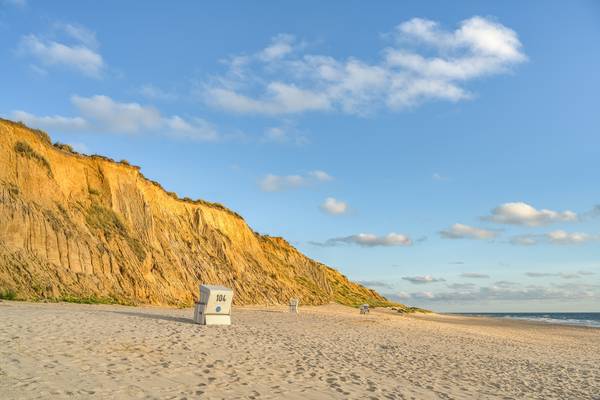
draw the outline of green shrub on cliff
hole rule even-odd
[[[52,145],[55,147],[62,150],[70,153],[77,154],[77,153],[73,148],[71,145],[65,144],[60,142],[56,142]]]
[[[146,256],[146,250],[140,241],[130,236],[126,227],[117,214],[112,210],[97,203],[93,203],[86,216],[86,223],[92,228],[99,229],[103,231],[108,238],[113,234],[116,234],[124,238],[130,248],[140,262],[144,260]]]
[[[16,293],[14,290],[10,289],[5,289],[7,290],[1,289],[0,290],[0,299],[7,300],[15,300],[16,298]]]
[[[115,212],[99,204],[95,203],[89,208],[86,218],[86,222],[90,227],[103,230],[107,234],[114,232],[124,235],[126,234],[126,227]]]
[[[14,147],[15,152],[27,158],[32,159],[39,163],[47,169],[49,176],[52,176],[52,172],[51,167],[47,159],[38,153],[27,143],[22,141],[18,141]]]

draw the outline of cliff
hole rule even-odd
[[[391,304],[374,291],[352,282],[338,272],[303,255],[283,239],[260,235],[253,231],[239,215],[218,204],[179,198],[143,176],[137,167],[103,157],[77,154],[66,145],[52,144],[45,132],[30,129],[22,124],[0,119],[0,291],[20,299],[41,300],[103,301],[136,304],[191,305],[196,298],[199,283],[223,284],[235,289],[235,304],[285,303],[292,297],[299,297],[303,304],[321,304],[333,301],[350,305],[365,303],[376,305]]]

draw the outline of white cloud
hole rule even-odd
[[[485,18],[476,16],[463,21],[459,29],[453,32],[443,31],[437,22],[419,18],[415,18],[397,26],[398,39],[402,41],[412,38],[437,48],[448,51],[463,48],[469,49],[473,54],[483,57],[489,57],[493,60],[502,60],[516,62],[524,61],[525,57],[521,52],[521,44],[515,32],[500,24]]]
[[[571,233],[561,230],[557,230],[548,233],[547,236],[549,240],[553,243],[560,244],[577,244],[586,242],[591,240],[598,239],[590,235],[583,233],[575,232]]]
[[[410,299],[411,296],[408,293],[404,292],[396,292],[398,293],[385,294],[385,297],[391,300],[399,301],[403,301],[409,299]]]
[[[421,299],[425,300],[434,299],[435,297],[435,295],[431,292],[426,291],[423,291],[419,292],[415,292],[410,294],[410,298],[415,299]]]
[[[579,274],[585,276],[595,275],[595,272],[590,271],[586,270],[582,270],[578,271]]]
[[[289,121],[284,121],[280,126],[276,126],[268,127],[265,131],[263,136],[262,141],[267,142],[284,144],[282,143],[290,143],[296,145],[304,145],[310,142],[308,138],[301,132],[297,130],[293,123]]]
[[[401,39],[406,40],[412,38],[427,44],[444,52],[463,51],[462,57],[454,58],[433,57],[429,58],[405,50],[387,49],[387,60],[389,64],[403,67],[427,77],[440,79],[444,81],[461,81],[504,72],[512,65],[525,61],[526,57],[521,51],[521,44],[515,32],[502,25],[481,17],[474,17],[462,22],[461,27],[452,33],[442,31],[437,23],[416,18],[398,26],[397,32]]]
[[[336,199],[332,197],[328,197],[320,207],[322,211],[332,215],[338,215],[345,214],[348,210],[348,205],[344,202]]]
[[[203,96],[207,103],[229,111],[272,115],[335,110],[345,113],[363,115],[383,106],[394,110],[414,106],[426,101],[439,100],[454,102],[474,97],[464,86],[470,80],[508,72],[516,65],[526,60],[517,34],[506,26],[488,19],[476,16],[461,22],[455,31],[445,31],[434,21],[415,19],[400,24],[395,32],[398,39],[394,45],[382,50],[383,57],[374,64],[353,57],[338,59],[325,55],[307,53],[297,45],[294,37],[289,35],[276,35],[266,48],[251,55],[231,57],[228,71],[203,87]]]
[[[300,186],[305,181],[301,176],[297,175],[280,176],[272,174],[268,174],[258,183],[262,191],[269,192],[275,192],[280,191],[286,188],[291,188]]]
[[[237,93],[231,89],[225,88],[210,88],[207,94],[210,98],[211,103],[222,108],[239,113],[249,113],[270,114],[274,115],[281,114],[290,114],[308,111],[325,110],[331,108],[330,101],[325,94],[310,90],[300,88],[293,84],[288,84],[280,82],[270,82],[266,88],[266,92],[263,97],[256,99]]]
[[[194,118],[190,120],[186,120],[176,115],[162,120],[166,128],[169,135],[192,140],[209,141],[213,141],[219,139],[219,134],[217,130],[213,125],[202,119],[198,118]]]
[[[391,109],[400,109],[415,106],[428,100],[443,100],[453,102],[470,99],[471,95],[463,89],[452,83],[437,79],[422,79],[418,78],[408,79],[401,76],[392,81],[392,87],[393,91],[388,95],[387,104]]]
[[[517,235],[519,236],[515,236],[510,239],[510,243],[514,245],[527,246],[532,246],[537,244],[538,240],[536,239],[537,235]]]
[[[454,290],[471,290],[475,288],[477,286],[473,283],[454,283],[450,284],[447,284],[447,287]]]
[[[600,240],[600,235],[591,235],[586,233],[576,232],[567,232],[563,230],[557,230],[542,234],[528,234],[515,236],[511,238],[510,243],[515,245],[530,246],[543,243],[547,244],[564,245],[571,245],[582,244],[588,242]]]
[[[114,132],[125,133],[135,133],[145,129],[157,129],[162,123],[160,112],[156,108],[148,106],[143,106],[137,103],[120,103],[115,101],[108,96],[100,95],[89,97],[83,97],[75,95],[70,99],[79,110],[83,116],[94,121],[102,127]]]
[[[490,278],[490,276],[486,274],[473,272],[466,272],[461,274],[461,277],[467,278],[480,279],[486,279]]]
[[[444,282],[445,280],[446,279],[439,278],[435,278],[429,275],[426,275],[422,276],[402,277],[402,279],[414,284],[426,284],[431,283]]]
[[[493,209],[490,216],[483,217],[484,220],[505,224],[510,224],[530,226],[539,226],[557,222],[569,222],[578,220],[577,214],[569,210],[563,211],[556,211],[544,209],[538,210],[526,203],[522,202],[513,202],[503,204]]]
[[[447,303],[478,303],[492,301],[528,301],[561,300],[565,301],[588,300],[600,300],[600,285],[594,284],[576,283],[572,283],[548,286],[533,285],[521,286],[515,283],[507,284],[503,282],[500,284],[470,289],[465,289],[448,292],[423,292],[411,293],[410,298],[414,300],[422,301],[426,303],[442,302]]]
[[[92,31],[83,26],[75,24],[57,24],[56,27],[64,31],[67,35],[90,48],[95,49],[99,47],[95,32]]]
[[[508,281],[496,281],[494,284],[494,286],[502,288],[510,288],[519,286],[520,284],[516,282]]]
[[[309,175],[318,181],[323,182],[327,182],[333,180],[333,177],[327,173],[323,171],[319,170],[315,170],[310,172],[309,171]]]
[[[526,272],[525,275],[529,277],[539,278],[540,277],[547,277],[556,276],[558,275],[554,273],[538,272]]]
[[[324,247],[335,246],[343,244],[349,244],[358,245],[364,247],[375,247],[382,246],[386,247],[399,246],[408,246],[412,245],[412,241],[409,236],[392,232],[384,236],[379,236],[367,233],[361,233],[354,235],[344,237],[332,238],[324,242],[310,242],[311,244]]]
[[[73,45],[69,45],[54,41],[42,39],[35,35],[31,34],[21,38],[19,49],[22,54],[28,55],[36,59],[44,65],[49,66],[65,66],[77,70],[85,75],[92,77],[99,77],[105,65],[102,56],[82,42]]]
[[[309,186],[316,183],[329,181],[333,179],[330,175],[323,171],[317,170],[314,170],[305,175],[293,175],[281,176],[272,174],[268,174],[259,181],[259,187],[266,192],[276,192],[291,189]]]
[[[42,127],[47,130],[68,131],[79,131],[87,129],[88,127],[87,121],[80,117],[66,117],[57,115],[53,116],[36,116],[24,111],[18,110],[12,112],[14,119],[24,122],[26,125],[36,127]]]
[[[220,139],[221,135],[213,125],[202,119],[195,117],[186,119],[176,115],[168,117],[163,117],[157,108],[133,102],[129,103],[118,102],[107,96],[99,95],[88,97],[75,96],[71,96],[71,101],[81,115],[76,117],[52,116],[38,116],[22,111],[13,111],[13,117],[24,122],[28,125],[49,130],[97,132],[104,133],[124,133],[129,134],[144,133],[161,134],[190,140],[207,141],[214,141]]]
[[[272,39],[271,44],[260,52],[259,56],[262,60],[267,62],[275,60],[280,59],[292,52],[295,39],[294,36],[286,34],[279,34]]]
[[[491,239],[497,237],[497,232],[469,226],[467,225],[456,223],[449,228],[445,230],[439,232],[442,238],[451,239]]]
[[[573,279],[582,278],[586,276],[593,275],[593,272],[587,271],[577,271],[575,272],[559,272],[555,273],[545,272],[526,272],[525,275],[529,277],[535,278],[552,277],[560,277],[564,279]]]

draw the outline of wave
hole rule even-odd
[[[600,313],[461,313],[461,315],[513,319],[530,321],[535,322],[541,322],[551,324],[556,324],[591,327],[596,328],[600,328]]]
[[[600,328],[600,321],[582,319],[578,319],[566,318],[565,319],[548,317],[531,317],[509,316],[504,316],[504,318],[516,319],[555,324],[573,325],[582,326],[595,327]]]

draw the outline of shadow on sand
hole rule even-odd
[[[187,318],[170,316],[166,315],[145,313],[141,312],[115,311],[106,311],[108,312],[130,316],[145,318],[158,320],[162,320],[174,322],[179,322],[184,323],[195,324],[192,318]]]

